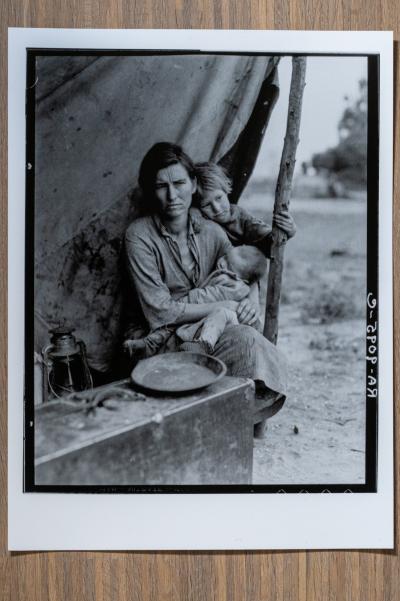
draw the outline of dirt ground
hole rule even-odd
[[[268,430],[264,439],[255,441],[253,478],[255,484],[316,483],[321,484],[346,483],[363,483],[365,471],[365,312],[366,286],[366,202],[361,200],[318,200],[294,199],[291,203],[291,210],[298,227],[297,235],[286,245],[278,345],[287,358],[289,366],[289,383],[287,400],[280,412],[269,421]],[[273,199],[259,195],[242,199],[241,204],[257,216],[270,220]]]

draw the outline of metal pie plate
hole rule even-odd
[[[131,373],[131,379],[133,383],[147,389],[159,392],[172,393],[197,390],[213,384],[224,376],[227,370],[225,363],[218,359],[209,355],[189,352],[175,352],[162,354],[146,359],[141,360],[135,367]]]

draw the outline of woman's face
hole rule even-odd
[[[155,183],[155,195],[161,215],[169,219],[174,219],[188,213],[190,207],[192,202],[192,196],[196,189],[196,182],[191,179],[185,167],[179,163],[177,163],[162,169],[158,171]]]
[[[202,192],[200,200],[200,209],[205,216],[214,221],[221,224],[227,223],[231,217],[230,210],[230,203],[227,194],[221,189],[216,189],[212,190],[206,190]]]

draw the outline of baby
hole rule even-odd
[[[255,306],[258,302],[258,281],[266,271],[267,261],[263,254],[253,246],[242,245],[230,249],[227,254],[219,259],[215,269],[198,288],[192,290],[180,300],[184,302],[207,303],[226,300],[238,302],[249,296]],[[238,324],[236,313],[232,310],[222,308],[215,311],[208,316],[197,322],[178,327],[176,334],[182,342],[181,350],[196,350],[206,352],[211,352],[226,326]],[[132,357],[140,358],[152,356],[158,352],[174,332],[174,328],[166,326],[155,330],[143,338],[125,341],[124,346]],[[261,324],[257,323],[254,327],[260,330]]]
[[[192,290],[184,297],[184,302],[199,303],[203,303],[230,300],[239,301],[249,295],[251,285],[258,282],[267,269],[267,261],[262,252],[254,246],[244,245],[240,246],[232,247],[226,254],[217,261],[216,268],[202,283],[200,287]]]
[[[253,216],[240,206],[231,204],[228,197],[232,189],[232,184],[225,172],[218,164],[211,162],[205,162],[196,164],[197,194],[197,204],[204,216],[220,224],[225,230],[232,243],[236,245],[240,244],[255,245],[268,257],[270,256],[272,238],[271,234],[272,230],[271,226]],[[274,216],[274,224],[285,232],[288,239],[294,236],[296,231],[296,226],[289,212],[285,211]]]
[[[195,302],[210,302],[221,299],[221,294],[225,297],[224,300],[234,300],[239,301],[249,297],[254,307],[259,307],[258,281],[265,274],[267,267],[267,261],[262,252],[253,246],[241,245],[230,249],[227,254],[219,259],[217,263],[217,269],[211,273],[203,284],[201,288],[189,292],[189,298],[192,293],[197,293]],[[195,350],[208,353],[212,352],[216,343],[225,329],[229,325],[238,325],[238,319],[235,311],[223,308],[215,311],[198,322],[181,326],[177,329],[176,334],[183,342],[181,350]],[[237,282],[241,283],[244,294],[241,299],[235,291],[235,299],[230,297]],[[261,331],[261,323],[259,318],[253,327]]]

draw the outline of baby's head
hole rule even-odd
[[[222,167],[215,163],[211,162],[204,162],[195,165],[195,171],[197,182],[197,194],[198,206],[203,214],[210,219],[218,223],[223,224],[228,222],[231,216],[230,209],[230,204],[228,196],[231,191],[232,187],[231,181],[226,174]]]
[[[257,247],[246,245],[240,245],[242,246],[232,247],[218,262],[218,267],[233,272],[241,279],[250,284],[260,279],[265,274],[267,267],[267,260],[261,251],[256,248]]]

